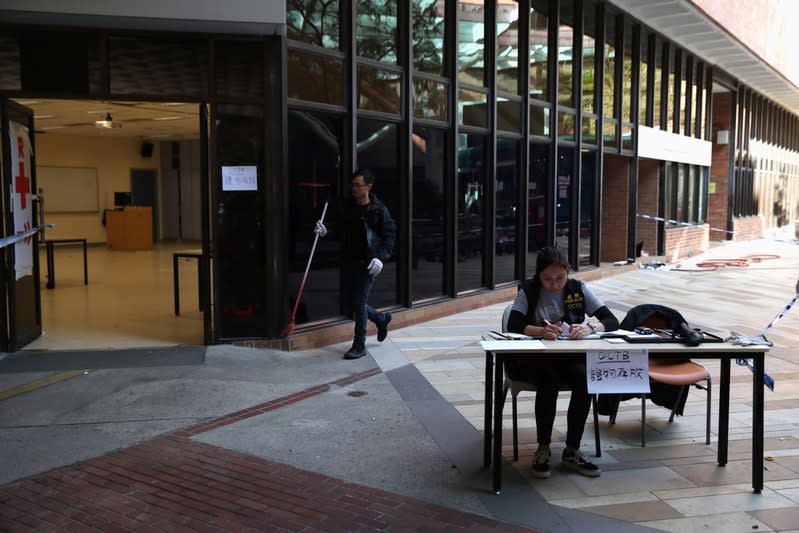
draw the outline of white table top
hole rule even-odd
[[[743,357],[748,353],[761,353],[769,351],[769,347],[765,345],[755,345],[743,346],[725,342],[713,342],[703,343],[698,346],[687,346],[679,342],[667,343],[612,343],[602,339],[590,339],[586,340],[485,340],[481,341],[481,346],[484,350],[496,353],[531,353],[538,352],[550,354],[557,353],[569,353],[599,350],[626,349],[646,349],[649,353],[668,352],[686,352],[686,354],[716,353],[733,354],[740,353]]]

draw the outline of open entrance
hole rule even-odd
[[[41,99],[17,99],[19,103],[34,111],[36,191],[41,200],[44,223],[55,225],[45,231],[39,251],[41,284],[42,335],[21,349],[125,348],[204,343],[205,323],[201,293],[202,204],[203,154],[207,154],[206,128],[201,128],[200,106],[196,103],[168,102],[137,102]],[[86,245],[86,269],[84,278],[84,238]]]

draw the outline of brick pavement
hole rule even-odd
[[[331,386],[349,384],[379,373],[379,369],[372,369],[349,377],[302,391],[63,468],[4,486],[0,490],[0,531],[75,532],[172,531],[227,532],[286,531],[302,532],[387,531],[433,531],[528,532],[532,530],[408,497],[338,479],[193,440],[191,436],[312,397],[328,390]]]

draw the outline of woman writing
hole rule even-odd
[[[595,332],[617,330],[620,323],[583,281],[568,279],[569,263],[564,251],[555,247],[545,247],[537,256],[535,277],[522,282],[509,317],[508,331],[554,340],[562,336],[577,340]],[[579,449],[591,403],[587,388],[585,362],[567,358],[546,356],[511,360],[506,364],[509,377],[536,384],[535,413],[538,446],[532,463],[532,475],[539,478],[550,477],[551,438],[556,411],[556,403],[560,386],[564,384],[570,388],[571,396],[567,414],[567,435],[562,460],[564,466],[586,476],[597,477],[602,472],[582,454]],[[586,321],[586,315],[596,319]]]

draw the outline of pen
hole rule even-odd
[[[501,333],[494,331],[492,331],[488,332],[499,337],[505,340],[509,340],[509,337]]]

